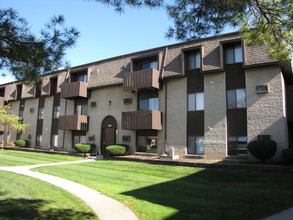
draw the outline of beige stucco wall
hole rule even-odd
[[[49,149],[50,145],[51,133],[52,120],[53,108],[53,96],[49,96],[45,98],[44,113],[43,125],[42,132],[42,139],[41,148],[44,149]]]
[[[37,123],[38,111],[38,101],[40,101],[36,98],[37,99],[29,99],[25,100],[25,106],[23,114],[23,119],[24,117],[23,123],[26,124],[30,124],[30,126],[26,128],[25,132],[23,132],[22,137],[22,139],[26,139],[30,141],[30,147],[34,147],[35,146],[36,136]],[[34,112],[30,112],[31,107],[32,108],[34,108]],[[31,135],[31,139],[28,139],[28,135],[30,134]]]
[[[100,152],[101,138],[101,128],[103,120],[107,116],[112,116],[116,119],[117,123],[116,143],[123,144],[128,144],[130,147],[130,153],[135,153],[135,142],[136,140],[135,131],[125,130],[121,130],[121,122],[122,112],[133,111],[137,111],[137,104],[136,93],[131,93],[123,91],[123,86],[117,86],[115,87],[111,87],[98,89],[91,91],[91,97],[89,101],[88,113],[90,122],[89,123],[89,130],[87,133],[87,137],[90,136],[95,135],[95,140],[91,143],[95,143],[97,147],[97,152]],[[131,142],[122,142],[122,136],[124,135],[131,136]],[[126,106],[123,102],[125,98],[132,98],[132,104]],[[90,107],[90,102],[96,102],[98,107]],[[111,101],[111,105],[109,105],[109,101]]]
[[[187,113],[187,97],[186,93],[187,79],[185,78],[177,78],[179,79],[167,80],[167,121],[163,127],[167,130],[166,149],[175,148],[175,154],[182,156],[186,154],[186,133],[187,125],[186,127]]]
[[[248,141],[256,140],[258,135],[271,135],[271,139],[277,142],[278,149],[276,155],[271,159],[276,160],[281,159],[281,150],[288,147],[287,127],[287,123],[285,109],[285,97],[283,79],[280,68],[277,66],[271,66],[267,67],[250,69],[246,70],[247,101],[247,119]],[[256,85],[268,85],[269,89],[269,93],[260,94],[256,94]],[[250,154],[249,157],[251,159],[253,158]]]
[[[224,71],[219,73],[207,74],[204,77],[204,84],[205,92],[204,90],[205,99],[205,103],[204,130],[205,134],[204,138],[205,148],[205,158],[221,159],[226,156],[227,142],[227,138],[226,131],[227,133],[226,114],[226,96],[225,75]]]

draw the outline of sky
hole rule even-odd
[[[76,66],[116,56],[176,43],[176,39],[166,39],[165,34],[172,22],[168,17],[165,11],[161,9],[140,9],[126,8],[125,12],[121,14],[114,11],[114,8],[91,0],[0,0],[1,9],[13,8],[18,11],[19,15],[27,20],[33,33],[38,34],[40,31],[53,15],[64,15],[68,27],[74,26],[80,32],[80,36],[77,41],[75,47],[67,50],[66,60],[68,60],[71,66]],[[6,78],[1,76],[0,84],[15,80],[9,74]]]

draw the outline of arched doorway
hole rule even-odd
[[[116,137],[117,123],[116,119],[112,116],[106,116],[103,121],[102,123],[102,127],[101,132],[102,130],[101,137],[101,154],[103,154],[105,153],[105,149],[107,146],[116,144]]]

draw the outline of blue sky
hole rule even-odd
[[[103,59],[138,51],[175,43],[177,41],[165,38],[165,33],[171,22],[164,10],[136,9],[126,8],[125,13],[121,14],[116,13],[113,8],[94,1],[80,0],[0,0],[1,8],[13,8],[17,10],[20,16],[25,18],[29,23],[33,32],[37,34],[41,29],[45,23],[49,21],[52,16],[61,14],[65,16],[67,26],[75,26],[80,32],[80,36],[74,48],[67,50],[67,54],[66,59],[70,62],[71,66],[75,66]],[[12,81],[11,76],[5,79],[1,79],[1,83]]]

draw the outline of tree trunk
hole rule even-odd
[[[4,132],[3,137],[3,143],[2,148],[3,150],[6,145],[7,147],[8,139],[8,132],[7,127],[6,129],[4,125],[4,130],[3,134]]]

